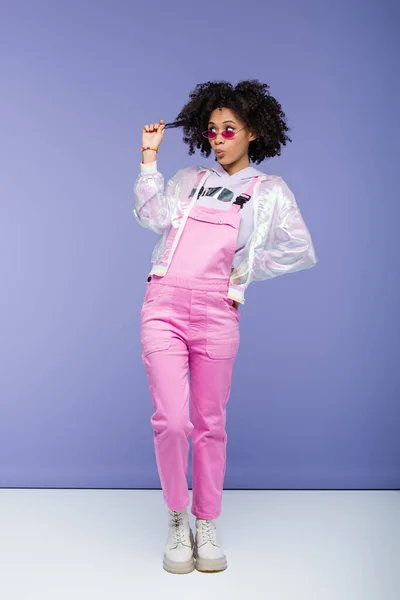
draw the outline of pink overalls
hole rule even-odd
[[[215,519],[220,515],[226,463],[226,406],[230,393],[232,372],[240,342],[239,323],[241,316],[227,295],[241,217],[240,212],[241,205],[234,203],[228,211],[208,208],[194,203],[166,275],[149,277],[141,314],[141,330],[142,358],[146,369],[152,401],[155,411],[151,417],[157,465],[165,502],[170,510],[183,511],[189,504],[187,477],[189,449],[188,436],[192,435],[192,514],[203,519]],[[250,195],[256,182],[255,178],[245,192]]]

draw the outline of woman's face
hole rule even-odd
[[[244,122],[239,119],[231,109],[225,108],[218,108],[212,112],[209,119],[208,128],[213,130],[218,133],[217,137],[213,139],[208,140],[219,162],[223,165],[228,165],[248,158],[248,146],[250,142],[256,138],[245,126]],[[237,132],[232,139],[224,138],[220,133],[225,130]]]

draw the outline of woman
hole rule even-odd
[[[182,126],[190,155],[198,148],[206,158],[214,151],[216,164],[212,167],[193,166],[179,170],[164,189],[164,178],[157,169],[156,157],[167,127],[162,120],[143,127],[141,171],[134,185],[135,205],[133,213],[139,224],[161,234],[151,256],[152,263],[141,314],[142,358],[146,369],[154,411],[151,418],[157,463],[164,499],[169,510],[169,533],[162,566],[171,573],[187,573],[196,568],[201,571],[220,571],[227,568],[226,557],[217,539],[216,520],[221,513],[222,495],[226,463],[226,405],[230,395],[232,372],[239,345],[240,304],[244,304],[245,291],[250,283],[312,267],[317,261],[312,241],[293,194],[281,177],[267,174],[249,165],[280,154],[281,146],[290,141],[283,111],[266,84],[253,80],[240,82],[234,88],[229,82],[209,82],[197,85],[173,126]],[[192,435],[192,513],[196,518],[196,536],[191,531],[187,509],[190,500],[187,483],[188,435]]]

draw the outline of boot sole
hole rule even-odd
[[[165,556],[163,562],[163,567],[167,572],[175,574],[186,574],[195,571],[195,563],[193,558],[185,562],[180,562],[172,561]]]
[[[198,556],[197,546],[195,544],[194,549],[194,557],[196,560],[196,564],[195,566],[196,570],[203,572],[219,572],[227,569],[227,560],[225,555],[222,557],[214,559],[206,559]]]
[[[192,531],[190,531],[190,539],[192,551],[192,557],[185,562],[181,561],[174,561],[169,558],[164,554],[163,563],[163,567],[167,572],[175,574],[187,574],[193,572],[195,569],[195,563],[193,555],[194,541]]]

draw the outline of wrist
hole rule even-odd
[[[142,150],[142,163],[144,164],[155,161],[157,156],[157,151],[153,150],[145,149],[146,150]]]

